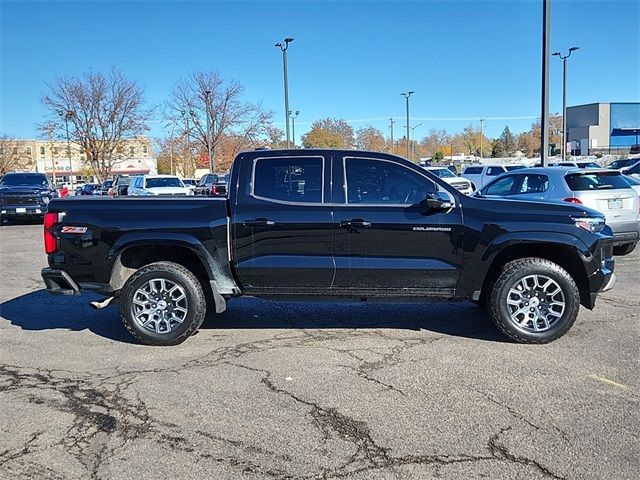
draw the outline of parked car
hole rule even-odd
[[[169,175],[138,175],[132,180],[129,186],[128,195],[133,196],[182,196],[193,195],[193,192],[187,187],[183,183],[177,176]]]
[[[631,158],[628,158],[624,159],[619,159],[612,162],[606,168],[619,170],[631,166],[639,160],[637,159]]]
[[[484,197],[503,197],[511,199],[541,201],[545,202],[560,201],[584,205],[605,214],[607,224],[613,229],[614,240],[614,255],[626,255],[633,251],[640,237],[640,219],[638,195],[619,171],[604,169],[593,170],[583,169],[561,169],[550,167],[548,168],[529,168],[501,176],[481,189],[477,194]]]
[[[441,179],[409,161],[389,154],[357,151],[303,149],[241,152],[232,165],[229,199],[194,196],[180,199],[151,197],[105,202],[95,198],[52,201],[45,222],[44,237],[49,266],[41,272],[49,293],[78,295],[83,288],[104,293],[108,298],[92,304],[97,309],[116,302],[128,331],[144,343],[169,346],[182,342],[201,326],[208,308],[223,313],[228,300],[242,295],[320,301],[407,300],[418,301],[471,299],[487,307],[495,326],[513,340],[526,343],[546,343],[562,336],[574,324],[580,304],[593,309],[598,293],[614,286],[613,235],[602,214],[580,204],[507,201],[466,196]]]
[[[552,165],[554,167],[577,168],[602,168],[598,163],[594,162],[577,162],[565,161],[563,162],[558,162]]]
[[[0,222],[18,217],[35,216],[42,216],[46,213],[49,202],[52,199],[58,197],[58,193],[51,183],[49,178],[44,173],[26,173],[8,172],[0,180]]]
[[[451,172],[451,170],[445,167],[426,167],[425,169],[431,173],[435,175],[464,194],[469,195],[473,194],[473,190],[471,181],[463,177],[460,177]]]
[[[118,175],[113,182],[111,186],[108,191],[108,195],[114,197],[120,196],[124,196],[128,195],[128,189],[131,178],[129,175]]]
[[[183,184],[187,187],[193,192],[195,193],[196,187],[197,189],[198,182],[196,179],[190,178],[186,178],[188,179],[182,179]]]
[[[216,196],[227,196],[227,184],[226,177],[215,174],[205,174],[198,183],[198,186],[195,193],[199,195]]]
[[[640,160],[636,159],[636,162],[634,163],[630,166],[622,168],[621,171],[623,174],[631,176],[640,178]]]
[[[109,193],[109,191],[112,186],[114,182],[113,180],[106,180],[102,183],[101,187],[102,195],[108,195]]]
[[[80,184],[76,186],[75,190],[73,195],[76,196],[80,196],[82,192],[82,187],[83,189],[84,184]]]
[[[102,185],[97,183],[85,183],[80,189],[79,196],[87,196],[89,195],[94,196],[102,196]],[[76,195],[78,195],[78,191],[76,188]]]
[[[630,147],[630,153],[631,155],[635,155],[640,154],[640,144],[636,144]]]
[[[525,165],[471,165],[466,167],[465,168],[461,175],[465,178],[471,181],[473,190],[478,190],[498,176],[509,171],[525,168]]]

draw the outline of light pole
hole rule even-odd
[[[567,76],[567,60],[571,55],[575,51],[579,49],[579,47],[570,47],[567,54],[563,56],[560,52],[556,52],[551,55],[558,56],[563,62],[563,93],[562,100],[563,104],[562,109],[563,109],[562,118],[562,139],[561,152],[562,160],[564,161],[566,157],[566,149],[567,139],[566,116],[567,112],[566,108]]]
[[[72,162],[70,146],[70,141],[68,123],[69,119],[75,115],[73,111],[69,110],[65,111],[60,110],[57,112],[60,117],[64,119],[65,125],[66,136],[67,144],[67,153],[69,164],[69,182],[72,188],[73,187],[72,176]]]
[[[410,126],[409,103],[409,99],[412,94],[416,92],[413,91],[407,91],[409,92],[401,93],[401,95],[405,97],[406,101],[406,132],[407,140],[406,157],[408,160],[409,156],[409,130]]]
[[[189,117],[186,111],[182,110],[184,111],[181,111],[181,115],[183,119],[185,122],[185,130],[187,149],[188,160],[189,170],[191,170],[192,165],[190,145],[190,134]],[[192,110],[190,113],[193,114]]]
[[[485,120],[486,119],[482,118],[478,121],[480,121],[480,155],[482,161],[483,155],[483,127]]]
[[[548,164],[548,156],[549,138],[548,134],[549,118],[549,61],[550,39],[550,30],[551,0],[543,0],[542,25],[542,61],[541,115],[541,141],[540,145],[541,165],[545,168]]]
[[[287,148],[290,148],[290,140],[289,115],[288,83],[287,59],[287,55],[286,53],[289,45],[294,39],[290,37],[286,37],[283,42],[285,43],[280,42],[274,45],[281,49],[283,58],[283,66],[284,88],[285,115],[286,127],[286,138]]]
[[[290,111],[288,112],[292,122],[292,138],[293,146],[295,149],[296,144],[295,129],[295,119],[299,114],[300,113],[297,109],[295,112]]]
[[[210,172],[214,174],[215,163],[214,159],[212,155],[211,134],[210,121],[210,99],[211,91],[205,91],[206,115],[206,126],[207,130],[206,134],[207,148]]]
[[[391,153],[394,154],[394,125],[395,121],[392,116],[389,120],[390,120],[390,127]]]
[[[412,136],[413,137],[415,133],[415,129],[425,124],[421,123],[420,123],[412,127],[410,127]],[[414,158],[416,153],[415,150],[415,142],[414,144],[410,144],[412,145],[412,150]],[[411,138],[409,138],[408,141],[411,142]]]

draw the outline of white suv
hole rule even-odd
[[[462,193],[466,195],[471,195],[474,190],[472,186],[472,183],[469,179],[455,175],[451,170],[445,167],[425,167],[425,171],[426,170],[440,178],[447,183],[458,190]]]
[[[479,190],[498,176],[504,173],[526,167],[523,165],[469,165],[463,170],[462,175],[463,176],[471,181],[473,190]]]
[[[128,195],[133,196],[180,196],[193,195],[193,191],[184,185],[182,181],[177,176],[169,175],[141,175],[133,178],[129,186]]]

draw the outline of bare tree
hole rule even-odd
[[[196,144],[195,149],[207,152],[210,147],[215,165],[216,151],[225,137],[232,137],[239,139],[238,144],[252,146],[257,146],[271,124],[272,112],[263,110],[261,104],[242,101],[244,87],[236,80],[226,81],[215,72],[196,72],[180,80],[174,87],[168,104],[169,120],[177,124],[189,123],[188,135]]]
[[[134,81],[129,79],[119,70],[114,68],[106,74],[90,72],[79,76],[65,76],[57,78],[49,88],[49,92],[40,99],[50,114],[50,120],[55,126],[57,138],[65,138],[65,121],[68,122],[69,134],[72,140],[80,145],[92,170],[101,180],[110,175],[114,164],[130,155],[123,146],[127,140],[148,131],[148,122],[153,111],[144,107],[144,96],[142,87]]]
[[[18,142],[13,138],[7,135],[0,135],[0,175],[4,175],[6,172],[20,168],[22,165],[21,158],[18,151]]]

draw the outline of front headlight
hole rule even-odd
[[[576,226],[585,230],[591,233],[595,233],[600,232],[604,229],[605,223],[605,219],[601,217],[571,217],[574,221]]]

